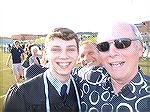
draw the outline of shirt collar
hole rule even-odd
[[[46,71],[47,77],[50,82],[55,88],[58,92],[60,95],[61,88],[63,84],[57,79],[56,79],[54,75],[52,75],[49,69]],[[67,85],[67,95],[69,93],[70,87],[70,80],[72,79],[70,79],[64,83]]]
[[[145,85],[146,86],[147,81],[150,81],[147,79],[150,79],[150,78],[147,78],[148,77],[144,75],[143,71],[139,68],[139,69],[135,77],[131,80],[129,84],[125,85],[122,89],[121,92],[117,93],[119,94],[123,94],[128,95],[128,93],[134,94],[136,96],[140,94],[142,89],[142,87],[143,89]],[[114,94],[114,93],[111,80],[110,76],[107,76],[106,82],[102,85],[104,87],[102,88],[108,89],[110,93]]]

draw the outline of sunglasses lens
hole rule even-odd
[[[128,38],[120,38],[122,39],[118,39],[114,41],[115,43],[116,48],[121,49],[123,49],[129,47],[131,44],[131,40]]]
[[[132,44],[131,43],[132,40],[128,38],[120,38],[122,39],[118,39],[114,40],[114,41],[116,48],[121,49],[123,49],[128,47]],[[105,52],[109,50],[109,46],[110,47],[108,42],[101,42],[103,43],[99,43],[97,46],[97,49],[102,52]]]
[[[109,43],[107,42],[102,42],[104,43],[100,43],[97,45],[97,49],[102,52],[105,52],[109,50]]]

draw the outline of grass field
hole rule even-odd
[[[8,53],[4,53],[3,54],[2,49],[0,49],[0,112],[1,112],[2,108],[2,107],[4,96],[11,85],[15,83],[15,79],[13,75],[12,74],[11,69],[5,65],[8,55]],[[145,72],[146,76],[147,75],[149,74],[150,76],[150,58],[149,60],[147,59],[141,59],[140,64],[140,65]],[[10,64],[11,66],[11,61]]]
[[[13,75],[12,74],[11,69],[5,65],[8,55],[8,53],[4,53],[3,54],[2,49],[0,49],[0,112],[1,112],[2,108],[2,107],[4,96],[6,93],[8,89],[11,85],[15,83],[15,79]],[[10,64],[11,66],[11,61]]]

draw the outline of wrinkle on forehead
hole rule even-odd
[[[132,28],[129,23],[123,22],[119,22],[112,24],[108,25],[108,27],[106,26],[100,31],[98,33],[97,41],[98,43],[106,41],[113,40],[119,38],[134,38],[135,36],[135,34]]]

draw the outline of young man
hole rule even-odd
[[[24,58],[24,53],[23,55],[24,52],[22,48],[20,48],[20,44],[19,41],[15,41],[14,43],[14,47],[12,47],[12,50],[11,48],[10,53],[7,60],[6,65],[9,66],[9,62],[12,57],[12,67],[13,73],[15,76],[16,81],[19,82],[19,81],[23,76],[23,69],[21,65],[21,62]]]
[[[80,102],[77,87],[74,80],[71,76],[70,74],[71,70],[74,66],[78,57],[78,51],[79,47],[78,43],[79,41],[76,34],[71,30],[67,28],[55,28],[46,38],[46,53],[48,58],[49,64],[49,69],[42,74],[41,74],[26,82],[19,86],[17,90],[7,97],[5,101],[5,106],[4,108],[5,112],[11,111],[16,112],[46,112],[76,112],[80,111]]]
[[[79,82],[79,87],[80,85],[82,95],[81,99],[81,103],[82,111],[85,112],[89,111],[112,112],[149,112],[150,110],[150,77],[144,75],[143,71],[141,69],[138,64],[139,63],[139,59],[142,55],[143,51],[142,39],[140,33],[137,28],[133,25],[128,23],[122,22],[116,22],[118,23],[112,25],[111,27],[105,25],[106,31],[100,31],[97,48],[99,49],[100,53],[100,57],[102,65],[105,67],[109,74],[102,83],[90,83],[83,80]]]

